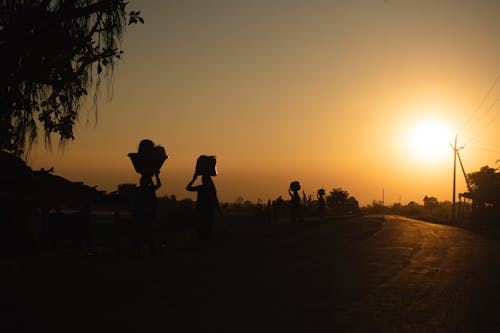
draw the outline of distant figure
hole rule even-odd
[[[290,203],[290,219],[292,223],[296,223],[298,219],[302,220],[300,202],[300,197],[298,192],[301,188],[300,184],[298,181],[294,181],[290,183],[290,186],[288,191],[291,198]]]
[[[279,221],[284,215],[285,217],[285,203],[281,195],[275,201],[275,212],[274,217],[275,215],[275,220]]]
[[[216,208],[220,214],[221,212],[215,186],[211,177],[217,174],[215,166],[216,161],[214,156],[201,155],[197,160],[196,170],[191,181],[187,184],[186,191],[197,192],[197,204],[196,208],[197,218],[195,223],[198,239],[202,242],[210,242],[212,235],[212,231],[214,220],[214,212]],[[201,184],[196,186],[192,185],[201,174]]]
[[[322,219],[327,216],[327,211],[326,202],[324,198],[325,194],[325,190],[322,188],[317,191],[318,209],[318,214],[321,219]]]
[[[168,158],[163,147],[159,146],[155,146],[151,140],[143,139],[139,145],[138,152],[129,154],[136,171],[141,174],[140,182],[135,194],[134,199],[133,217],[135,237],[141,255],[145,254],[146,245],[149,245],[150,251],[155,252],[156,248],[153,235],[153,228],[156,217],[157,203],[156,190],[161,187],[161,182],[159,177],[160,169],[164,161]],[[156,183],[152,180],[154,176]]]

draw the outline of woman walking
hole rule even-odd
[[[216,164],[215,156],[209,156],[203,155],[198,158],[197,163],[196,170],[191,181],[187,184],[186,191],[197,192],[197,204],[196,208],[197,218],[195,223],[198,239],[202,242],[210,242],[212,235],[212,229],[214,221],[214,213],[216,208],[219,212],[221,212],[215,186],[211,177],[216,175],[215,162]],[[201,184],[194,186],[193,185],[200,175],[201,177]]]
[[[150,253],[156,252],[153,231],[154,224],[156,219],[157,201],[156,192],[162,185],[159,177],[160,169],[166,159],[168,158],[163,147],[154,145],[153,141],[144,138],[139,144],[138,153],[128,153],[135,169],[141,176],[139,185],[136,189],[134,199],[133,219],[134,223],[134,237],[141,256],[146,253],[146,247],[149,246]],[[156,183],[152,180],[154,176]]]

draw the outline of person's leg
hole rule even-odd
[[[198,241],[202,241],[204,232],[203,231],[203,227],[204,223],[203,214],[199,213],[196,219],[196,226],[195,224]]]
[[[211,241],[213,233],[214,216],[214,212],[212,211],[207,214],[207,240],[210,241]]]

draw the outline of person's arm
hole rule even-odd
[[[186,190],[189,191],[196,191],[198,187],[199,186],[193,186],[194,181],[197,179],[198,175],[195,173],[193,176],[192,180],[190,181],[186,187]]]
[[[293,194],[291,190],[291,187],[290,189],[289,187],[288,192],[291,198],[292,197],[293,199]]]
[[[161,187],[162,186],[159,176],[159,172],[155,174],[156,182],[155,189],[157,189]]]

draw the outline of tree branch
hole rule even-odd
[[[72,8],[67,12],[63,11],[63,15],[72,18],[76,18],[90,15],[91,14],[102,11],[106,9],[114,8],[115,3],[122,3],[124,6],[123,0],[103,0],[90,5],[84,7],[76,8]]]

